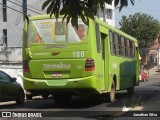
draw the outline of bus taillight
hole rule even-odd
[[[94,60],[90,58],[87,58],[86,60],[85,67],[85,71],[91,71],[95,70],[95,67]]]
[[[30,72],[29,65],[27,60],[24,60],[23,63],[23,72],[25,73]]]

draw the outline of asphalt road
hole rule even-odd
[[[84,97],[86,98],[75,97],[73,98],[71,103],[67,104],[61,104],[55,103],[52,97],[50,97],[47,99],[43,99],[39,96],[33,98],[35,99],[31,100],[25,100],[25,101],[24,105],[18,105],[17,106],[15,102],[1,102],[0,105],[0,111],[12,111],[23,112],[27,111],[36,112],[41,112],[43,117],[46,116],[54,117],[58,117],[58,118],[67,116],[68,117],[74,116],[75,117],[79,117],[84,119],[88,119],[89,116],[91,118],[89,119],[94,119],[96,117],[100,118],[112,116],[118,116],[123,114],[122,109],[125,105],[128,109],[134,107],[138,105],[142,105],[151,98],[155,96],[156,96],[157,91],[158,93],[160,89],[160,73],[157,72],[157,74],[151,74],[148,82],[141,82],[140,85],[135,88],[135,94],[131,96],[132,95],[128,95],[126,91],[121,91],[116,93],[116,99],[114,103],[108,103],[102,99],[98,97]]]

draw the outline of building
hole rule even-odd
[[[100,8],[97,14],[98,19],[99,18],[110,25],[114,27],[115,27],[115,11],[114,0],[111,5],[107,4],[105,6],[104,13]]]
[[[149,60],[152,60],[155,64],[156,66],[158,63],[158,54],[160,54],[158,51],[158,47],[159,43],[158,45],[158,39],[156,39],[153,46],[152,45],[148,54]]]
[[[21,56],[22,38],[23,22],[24,21],[23,14],[23,0],[0,0],[0,25],[1,23],[0,30],[0,62],[20,62],[22,61]],[[42,14],[41,9],[41,5],[43,2],[45,2],[40,0],[27,0],[28,8],[27,12],[31,15],[40,14]],[[40,6],[38,3],[40,3],[40,1],[42,1],[41,2]]]
[[[12,76],[18,78],[18,82],[22,83],[21,82],[22,70],[22,34],[23,30],[24,16],[23,12],[25,12],[24,9],[24,4],[23,4],[25,0],[0,0],[0,70],[2,70],[6,72]],[[45,0],[27,0],[27,13],[31,15],[41,14],[45,13],[45,12],[41,10],[41,6],[44,1]]]
[[[146,63],[149,68],[150,68],[154,66],[156,66],[160,64],[160,46],[159,48],[160,45],[158,41],[158,39],[156,39],[154,43],[149,49],[149,51],[146,55],[146,57],[142,57],[143,59],[147,58],[146,61],[145,65]]]

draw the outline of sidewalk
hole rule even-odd
[[[157,94],[156,92],[156,96],[150,99],[150,100],[143,104],[143,106],[137,106],[131,110],[134,111],[160,111],[160,90]],[[160,71],[157,71],[157,66],[154,67],[149,70],[149,76],[159,75],[158,76],[159,82],[160,80]]]
[[[159,74],[160,76],[160,71],[157,71],[157,66],[154,67],[150,69],[149,70],[149,75],[158,75]]]

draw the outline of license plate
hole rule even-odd
[[[62,77],[64,75],[60,73],[54,73],[50,76],[55,77]]]

